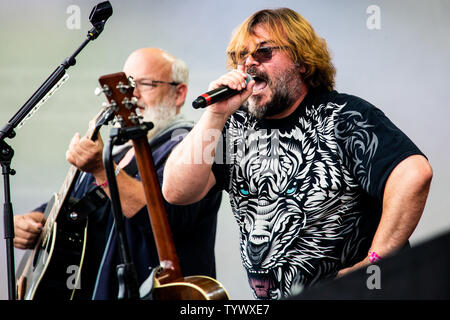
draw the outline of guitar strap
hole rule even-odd
[[[68,212],[76,212],[79,218],[84,219],[104,205],[108,199],[108,197],[102,188],[97,185],[94,189],[85,194],[85,196],[79,200],[77,200],[74,198],[70,198],[69,203]]]
[[[109,198],[103,189],[99,186],[95,186],[94,188],[89,191],[80,199],[73,198],[73,197],[69,199],[67,211],[70,212],[77,212],[78,218],[85,219],[91,214],[95,212],[105,204],[109,199]],[[137,173],[138,169],[135,161],[131,161],[123,170],[132,177]],[[132,146],[128,146],[121,149],[118,153],[114,155],[114,161],[117,163],[122,159],[131,147]]]

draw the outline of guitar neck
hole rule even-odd
[[[53,226],[53,224],[57,217],[62,207],[73,190],[76,182],[81,172],[77,167],[71,165],[67,173],[63,183],[60,189],[57,197],[56,202],[53,206],[52,210],[47,218],[46,224],[43,231],[50,230]],[[91,140],[96,141],[101,125],[96,125],[96,126],[88,130],[87,135]],[[46,234],[46,232],[42,232],[42,234]]]
[[[81,172],[78,168],[72,165],[71,165],[69,169],[65,179],[58,194],[59,195],[58,199],[61,201],[61,205],[65,202],[66,198],[70,195]]]
[[[161,283],[172,282],[182,277],[182,275],[167,216],[161,191],[161,187],[159,183],[148,141],[146,136],[132,139],[134,149],[137,163],[142,182],[152,229],[161,266],[163,270],[158,278]],[[138,99],[133,96],[134,84],[124,72],[118,72],[100,77],[99,82],[110,104],[111,108],[114,112],[120,126],[129,128],[136,126],[139,122],[139,117],[136,111]]]
[[[146,137],[133,140],[137,163],[144,189],[149,215],[160,262],[161,265],[166,273],[165,277],[161,282],[168,282],[173,281],[182,277],[181,271],[178,258],[174,244],[161,192],[161,188],[158,179],[149,145]]]

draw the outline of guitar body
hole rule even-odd
[[[202,300],[228,300],[229,298],[228,294],[223,286],[217,281],[211,277],[198,275],[182,277],[174,280],[169,280],[170,272],[169,272],[160,266],[151,270],[149,277],[141,284],[139,291],[141,299],[146,300]]]
[[[75,186],[75,182],[79,176],[81,171],[71,165],[59,193],[53,195],[46,207],[44,214],[46,218],[46,222],[33,250],[29,250],[22,259],[16,272],[17,276],[17,299],[21,300],[44,299],[57,299],[64,300],[73,299],[76,291],[81,287],[81,279],[84,279],[81,272],[86,249],[87,227],[88,218],[84,218],[79,215],[74,214],[68,209],[71,205],[70,196]],[[113,112],[109,108],[103,110],[97,115],[95,125],[87,134],[91,140],[95,140],[102,125],[112,120]]]
[[[45,237],[39,238],[34,250],[28,250],[22,259],[17,271],[20,276],[17,281],[17,299],[22,300],[57,299],[65,300],[74,299],[75,289],[80,287],[80,277],[86,245],[87,225],[87,219],[81,219],[75,222],[69,221],[66,213],[62,211],[47,233]],[[45,214],[46,218],[53,208],[57,195],[55,194],[47,205]]]
[[[205,276],[188,276],[176,281],[164,284],[156,283],[153,289],[153,298],[156,300],[228,300],[229,298],[225,289],[219,282],[212,278]]]

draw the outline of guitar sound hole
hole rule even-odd
[[[41,253],[42,246],[38,246],[35,252],[33,260],[33,269],[35,269],[38,261],[41,255],[40,253]]]
[[[50,243],[52,240],[53,234],[50,234],[46,242],[45,248],[41,242],[40,245],[36,248],[34,257],[33,258],[33,269],[37,268],[38,266],[38,262],[41,262],[42,266],[46,264],[49,253],[50,247],[51,249]]]

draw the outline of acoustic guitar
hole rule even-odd
[[[70,210],[70,195],[81,172],[77,167],[71,166],[58,193],[54,193],[47,205],[44,213],[46,220],[41,233],[38,238],[33,250],[28,250],[23,256],[16,272],[18,276],[17,283],[17,300],[28,300],[49,298],[66,300],[73,299],[76,289],[80,287],[80,278],[86,246],[86,239],[88,223],[87,219]],[[87,135],[91,140],[95,141],[101,127],[113,119],[114,114],[110,108],[105,108],[95,117],[95,126],[89,129]],[[70,280],[71,273],[76,277]]]
[[[224,287],[213,278],[205,276],[191,276],[183,277],[167,217],[160,186],[156,172],[149,144],[146,135],[131,140],[134,148],[139,172],[143,184],[149,216],[158,254],[160,265],[144,283],[151,282],[152,291],[151,295],[154,300],[225,300],[230,299]],[[137,99],[133,96],[134,84],[132,79],[126,77],[125,73],[120,72],[100,77],[99,81],[104,90],[109,93],[107,98],[116,116],[117,123],[125,128],[138,127],[141,123],[140,117],[136,112],[136,105]]]

